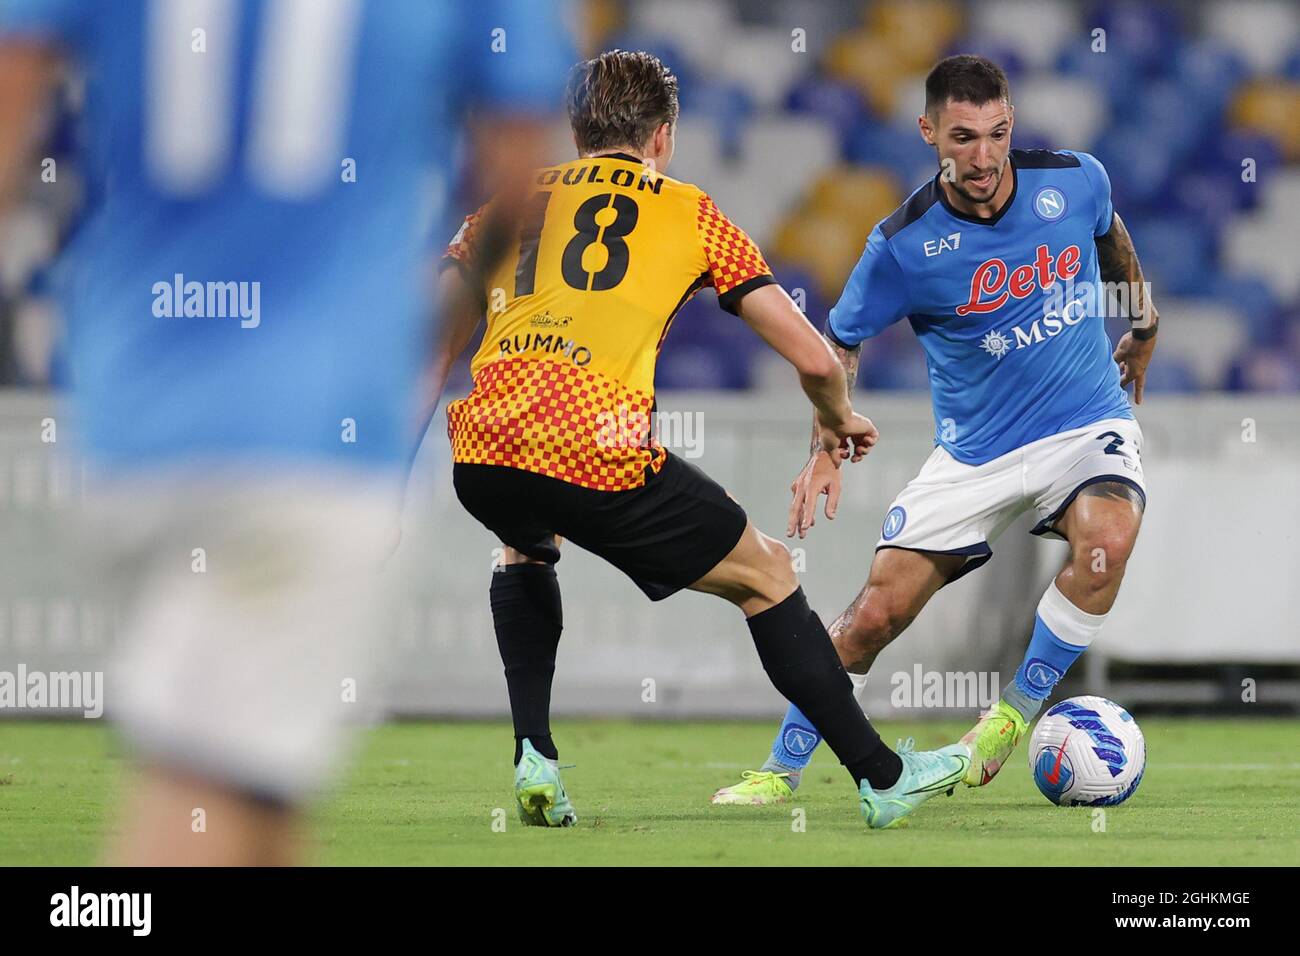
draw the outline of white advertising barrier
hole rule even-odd
[[[1105,661],[1204,663],[1300,662],[1297,474],[1300,470],[1300,401],[1259,396],[1183,398],[1155,394],[1139,409],[1150,498],[1144,528],[1111,619],[1086,659],[1091,692],[1104,692]],[[762,716],[780,711],[739,612],[718,599],[687,593],[653,605],[617,571],[570,546],[558,566],[566,619],[553,695],[556,714]],[[451,490],[441,412],[413,476],[401,545],[384,575],[396,596],[391,614],[376,619],[370,638],[383,680],[365,693],[400,713],[496,716],[506,712],[506,697],[486,598],[499,544],[461,510]],[[71,422],[47,396],[0,394],[0,668],[98,670],[115,641],[121,615],[111,595],[95,594],[77,574],[78,554],[56,530],[76,520],[80,482]],[[929,679],[977,678],[980,698],[1009,681],[1024,648],[1040,593],[1064,560],[1066,545],[1030,537],[1025,518],[994,543],[991,563],[940,592],[904,635],[879,657],[862,700],[871,714],[936,712],[921,690]],[[783,540],[790,481],[806,459],[810,431],[808,404],[797,391],[660,394],[660,428],[666,444],[724,484],[760,528]],[[820,516],[806,540],[789,540],[796,569],[813,606],[828,624],[863,587],[882,519],[891,501],[929,454],[934,426],[926,396],[860,393],[856,405],[881,428],[881,443],[863,463],[846,466],[843,499],[835,522]],[[940,706],[956,706],[950,691]]]

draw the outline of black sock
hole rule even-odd
[[[493,622],[506,679],[515,733],[515,764],[522,757],[522,740],[527,737],[538,752],[551,759],[559,758],[549,726],[550,695],[558,643],[562,628],[562,607],[557,577],[553,566],[536,564],[514,564],[493,572],[490,593]]]
[[[783,601],[747,620],[764,668],[775,687],[807,716],[859,785],[866,778],[874,789],[891,787],[901,773],[901,760],[885,746],[855,700],[851,682],[819,617],[809,607],[801,587]]]

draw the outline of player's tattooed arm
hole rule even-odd
[[[837,510],[841,486],[840,463],[826,452],[819,417],[814,409],[812,436],[809,461],[791,484],[792,500],[788,515],[787,536],[797,534],[802,538],[815,523],[816,503],[821,496],[826,496],[825,512],[827,519],[833,519]],[[851,400],[856,381],[860,357],[860,347],[846,348],[827,336],[826,341],[844,372],[846,395]],[[873,428],[872,445],[876,441]]]
[[[851,400],[856,383],[861,351],[860,345],[847,349],[827,336],[827,342],[844,371],[845,375],[847,394]],[[816,409],[814,413],[810,454],[815,456],[822,448],[821,431]]]
[[[1127,290],[1131,328],[1121,338],[1112,356],[1120,368],[1122,388],[1134,384],[1134,404],[1141,404],[1147,368],[1154,350],[1159,318],[1142,271],[1131,237],[1119,214],[1114,213],[1110,230],[1096,239],[1100,276],[1104,284],[1116,283]]]
[[[1123,283],[1128,289],[1129,317],[1136,338],[1140,340],[1148,339],[1155,335],[1159,319],[1158,313],[1151,299],[1149,290],[1129,232],[1119,214],[1115,212],[1110,230],[1096,239],[1101,280],[1105,283]]]

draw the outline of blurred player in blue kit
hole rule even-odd
[[[380,558],[390,542],[404,460],[418,422],[418,378],[428,358],[431,278],[420,213],[437,222],[440,201],[421,202],[433,177],[446,181],[465,109],[477,107],[493,147],[477,163],[499,190],[540,163],[541,115],[556,108],[572,48],[558,20],[562,5],[516,0],[162,0],[0,0],[0,185],[10,190],[37,179],[32,134],[63,60],[86,77],[88,212],[66,252],[65,313],[78,432],[96,484],[93,533],[106,567],[130,573],[119,592],[125,630],[107,701],[143,771],[113,856],[126,863],[277,863],[292,859],[299,811],[336,767],[350,687],[366,670]],[[194,833],[194,809],[203,808],[206,833]]]

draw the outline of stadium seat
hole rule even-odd
[[[1084,32],[1075,5],[1064,0],[981,0],[974,5],[967,19],[973,33],[978,36],[1005,42],[1014,49],[1033,67],[1046,68],[1052,63],[1063,46]]]
[[[837,299],[844,283],[861,254],[866,242],[867,235],[839,216],[824,214],[801,214],[796,212],[781,225],[772,246],[774,253],[782,259],[798,264],[815,278],[820,294],[832,301]]]
[[[1086,15],[1086,28],[1084,32],[1091,44],[1094,30],[1104,30],[1105,50],[1103,58],[1108,59],[1115,52],[1122,51],[1132,59],[1141,73],[1151,75],[1163,72],[1174,58],[1183,41],[1184,23],[1179,10],[1174,5],[1145,3],[1092,3]]]
[[[1235,97],[1230,107],[1229,118],[1235,125],[1260,133],[1277,141],[1286,160],[1290,162],[1300,162],[1300,123],[1296,119],[1300,114],[1300,83],[1290,83],[1279,81],[1259,81],[1246,85]]]
[[[761,108],[774,108],[780,105],[789,89],[813,68],[814,62],[810,55],[792,53],[792,37],[788,29],[773,27],[744,27],[732,31],[724,40],[724,49],[716,52],[711,64],[717,75],[738,85],[747,91]]]
[[[1288,321],[1281,315],[1278,301],[1268,283],[1256,276],[1248,275],[1231,275],[1219,273],[1211,282],[1206,296],[1235,314],[1236,319],[1246,328],[1249,341],[1255,345],[1275,345],[1283,340]]]
[[[1199,384],[1195,371],[1182,356],[1172,354],[1166,355],[1163,347],[1158,357],[1148,368],[1144,384],[1144,392],[1161,393],[1193,393],[1199,390]]]
[[[1249,76],[1249,67],[1241,55],[1226,44],[1213,39],[1199,39],[1182,44],[1175,56],[1171,74],[1187,96],[1201,102],[1211,103],[1220,110],[1227,104],[1234,89]]]
[[[1242,205],[1237,178],[1221,170],[1200,168],[1193,166],[1188,172],[1174,176],[1164,194],[1168,202],[1160,205],[1158,211],[1164,213],[1198,216],[1218,232],[1240,212]]]
[[[1211,161],[1215,168],[1232,180],[1238,206],[1242,209],[1253,209],[1259,204],[1262,192],[1258,184],[1272,177],[1282,166],[1281,149],[1277,142],[1266,134],[1244,129],[1229,128],[1218,135],[1211,153]],[[1248,160],[1254,171],[1254,182],[1244,178],[1245,165]]]
[[[923,141],[914,117],[909,121],[900,121],[889,124],[868,123],[859,129],[850,146],[849,159],[855,164],[887,167],[897,179],[906,195],[936,174],[939,168],[935,149]]]
[[[629,30],[666,38],[688,58],[690,67],[704,69],[718,61],[729,38],[735,31],[734,13],[730,4],[695,0],[656,0],[656,2],[627,4],[629,11]],[[684,64],[669,62],[674,71]],[[643,49],[636,46],[626,46],[625,49]]]
[[[963,54],[983,56],[995,62],[1003,69],[1014,89],[1017,82],[1027,71],[1027,64],[1016,48],[1007,42],[986,35],[963,34],[953,40],[943,52],[944,57]]]
[[[1283,76],[1290,80],[1296,81],[1300,81],[1300,45],[1297,45],[1288,56],[1281,71]]]
[[[875,224],[893,212],[902,201],[903,195],[894,175],[886,169],[850,166],[840,166],[823,173],[810,188],[807,209],[815,214],[832,216],[841,218],[865,237]]]
[[[755,103],[747,87],[734,81],[723,82],[706,79],[696,83],[690,102],[692,115],[714,122],[717,131],[722,155],[731,161],[737,158],[742,154],[745,131],[755,112]]]
[[[1197,217],[1125,218],[1140,256],[1144,272],[1158,295],[1198,295],[1207,291],[1213,271],[1215,238],[1207,225]]]
[[[815,118],[778,116],[753,122],[745,128],[743,152],[739,159],[729,162],[720,153],[704,156],[705,141],[679,138],[682,153],[680,167],[674,159],[673,174],[697,183],[710,193],[721,208],[762,245],[774,232],[780,220],[798,199],[806,184],[837,163],[840,147],[831,125]],[[702,166],[706,174],[697,179],[685,174]],[[715,132],[713,139],[715,148],[721,148]]]
[[[1202,389],[1221,388],[1233,358],[1248,345],[1246,333],[1233,312],[1210,301],[1166,296],[1156,300],[1162,314],[1167,314],[1177,326],[1177,334],[1162,336],[1152,367],[1176,356],[1194,373],[1196,386]],[[1155,295],[1159,295],[1160,286],[1155,286]]]
[[[1242,354],[1228,371],[1223,387],[1231,391],[1245,391],[1255,393],[1300,393],[1300,360],[1293,354],[1261,349],[1252,349]]]
[[[867,24],[869,30],[889,43],[902,54],[901,61],[910,71],[927,71],[962,29],[962,14],[958,6],[949,0],[883,0],[868,7]]]
[[[883,38],[862,30],[838,37],[828,49],[824,61],[825,68],[829,75],[849,83],[860,92],[869,108],[878,116],[889,116],[894,114],[900,84],[908,66],[907,58]]]
[[[1265,280],[1276,297],[1283,303],[1290,303],[1300,297],[1300,271],[1296,267],[1296,219],[1278,216],[1270,209],[1239,218],[1226,227],[1223,238],[1223,261],[1226,266],[1237,273],[1259,276]]]
[[[1151,141],[1140,126],[1131,124],[1117,124],[1108,129],[1098,140],[1092,151],[1111,173],[1112,196],[1115,206],[1126,219],[1150,208],[1159,208],[1166,199],[1166,187],[1174,175],[1174,159],[1170,151],[1157,141]]]
[[[1271,218],[1287,221],[1294,224],[1300,220],[1300,168],[1292,167],[1277,171],[1256,187],[1263,190],[1263,204],[1270,210],[1269,214]]]
[[[1062,75],[1088,81],[1100,92],[1113,107],[1122,107],[1134,88],[1140,84],[1140,72],[1138,63],[1128,51],[1122,48],[1109,50],[1103,54],[1094,52],[1088,34],[1082,34],[1069,40],[1060,52],[1053,66]]]
[[[1090,148],[1100,133],[1106,118],[1106,105],[1093,86],[1085,80],[1059,76],[1044,72],[1031,75],[1021,80],[1013,94],[1018,120],[1022,118],[1029,124],[1063,145],[1086,150]]]
[[[1254,71],[1264,73],[1280,70],[1300,39],[1300,7],[1286,0],[1215,0],[1205,9],[1202,29],[1208,34],[1218,38],[1242,55]]]
[[[788,90],[785,106],[791,113],[815,116],[831,124],[839,137],[842,155],[847,158],[853,138],[859,129],[868,119],[865,104],[857,89],[844,81],[816,75],[803,78]]]
[[[1159,141],[1178,163],[1202,154],[1202,148],[1211,137],[1211,131],[1217,128],[1221,111],[1212,100],[1189,97],[1187,90],[1175,80],[1158,80],[1143,85],[1131,98],[1127,108],[1120,113],[1123,120],[1144,129],[1150,140]]]

